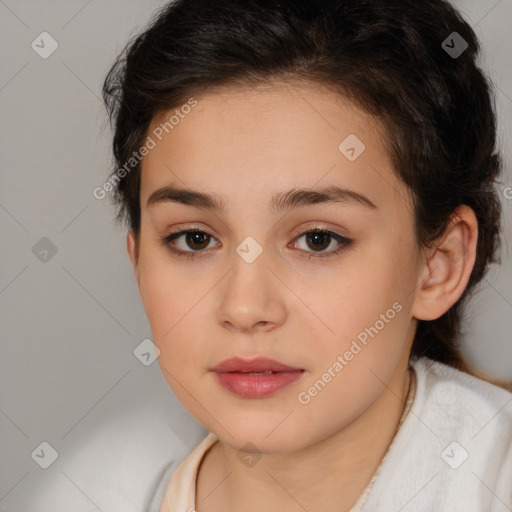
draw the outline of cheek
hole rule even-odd
[[[311,361],[311,375],[301,390],[309,397],[309,390],[315,395],[310,404],[304,407],[313,417],[330,418],[323,426],[335,430],[341,421],[350,421],[367,408],[383,389],[384,383],[391,379],[407,345],[411,302],[413,296],[410,283],[415,268],[407,255],[401,255],[383,245],[378,252],[372,252],[369,256],[362,254],[344,267],[330,280],[325,280],[323,285],[314,288],[314,296],[309,296],[310,306],[323,322],[316,321],[315,332],[314,357]],[[338,417],[332,414],[333,403],[343,408]],[[313,429],[319,426],[310,424]]]
[[[342,354],[351,348],[352,342],[357,341],[362,348],[357,357],[358,361],[377,364],[379,360],[388,361],[393,364],[390,351],[395,350],[397,358],[402,349],[410,319],[408,313],[414,297],[415,269],[412,249],[399,243],[395,246],[385,242],[384,237],[379,242],[344,259],[338,270],[324,279],[309,292],[309,306],[323,322],[317,330],[323,332],[321,339],[325,340],[324,356]]]
[[[204,363],[204,340],[207,335],[204,331],[204,322],[205,316],[212,313],[204,310],[208,305],[208,298],[203,296],[212,288],[214,281],[210,284],[203,278],[194,279],[190,274],[186,275],[179,271],[180,266],[174,264],[166,255],[162,256],[157,249],[152,253],[147,250],[140,268],[140,295],[151,329],[153,341],[160,351],[159,361],[162,368],[177,376],[185,373],[185,369],[196,367]]]
[[[192,300],[191,287],[182,282],[179,275],[168,260],[167,261],[159,255],[157,250],[146,250],[139,266],[140,276],[140,296],[150,324],[155,341],[161,343],[167,338],[171,338],[176,326],[186,314],[188,305]]]

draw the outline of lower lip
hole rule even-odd
[[[295,371],[287,371],[277,372],[270,374],[264,374],[256,375],[248,373],[226,372],[216,373],[219,384],[229,391],[239,396],[246,398],[261,398],[269,396],[298,380],[304,372],[302,369]]]

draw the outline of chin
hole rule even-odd
[[[223,443],[238,451],[249,452],[259,452],[263,454],[280,454],[293,452],[307,446],[309,442],[301,428],[293,419],[293,413],[284,421],[285,415],[266,414],[267,418],[262,418],[262,413],[258,413],[249,419],[247,415],[229,420],[225,415],[223,423],[224,429],[216,424],[210,429]]]

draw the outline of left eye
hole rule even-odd
[[[337,254],[352,243],[352,240],[331,231],[318,229],[307,231],[298,236],[297,239],[304,237],[307,245],[313,248],[313,252],[320,252],[320,254],[313,256],[324,257]],[[338,248],[327,252],[323,254],[325,248],[329,247],[333,239],[339,244]]]
[[[214,238],[209,234],[200,230],[185,230],[167,236],[161,239],[161,243],[169,249],[173,253],[179,256],[184,256],[191,258],[195,257],[195,253],[203,252]],[[337,254],[350,245],[354,241],[329,230],[314,229],[300,234],[294,240],[304,237],[308,246],[313,249],[309,257],[326,257]],[[192,248],[192,251],[186,250],[186,247],[179,248],[179,244],[176,241],[185,236],[185,244]],[[332,238],[339,244],[338,248],[326,252],[325,249],[331,245]]]

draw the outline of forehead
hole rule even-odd
[[[331,90],[314,83],[291,81],[282,81],[251,87],[225,87],[194,97],[195,107],[180,110],[180,106],[153,119],[147,134],[155,140],[156,145],[142,161],[141,200],[144,208],[146,200],[155,189],[172,183],[183,188],[212,191],[243,201],[262,200],[273,192],[299,186],[312,187],[318,184],[344,186],[383,196],[387,186],[390,197],[398,194],[403,200],[405,192],[394,174],[386,148],[385,131],[377,120]]]

